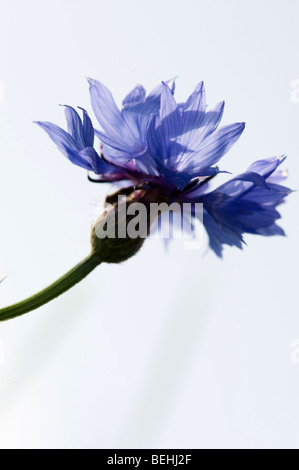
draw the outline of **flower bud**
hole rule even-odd
[[[119,195],[116,203],[116,196],[109,200],[115,203],[110,205],[106,200],[106,209],[93,225],[91,232],[91,243],[93,252],[102,262],[113,263],[119,263],[127,260],[138,252],[149,233],[150,225],[149,207],[146,203],[147,199],[143,190],[133,191],[125,200]],[[129,231],[130,225],[139,226],[138,231]],[[136,216],[136,210],[140,213]],[[142,212],[138,209],[142,207]]]

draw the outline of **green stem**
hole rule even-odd
[[[93,253],[92,253],[55,282],[43,290],[29,298],[25,300],[7,307],[0,309],[0,321],[9,320],[27,313],[49,302],[62,294],[68,290],[83,279],[101,263],[98,257]]]

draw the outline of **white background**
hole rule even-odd
[[[102,265],[83,282],[55,302],[21,318],[0,325],[0,448],[86,448],[279,448],[299,447],[299,365],[291,360],[292,342],[299,338],[298,289],[298,195],[293,193],[282,210],[282,225],[288,234],[287,238],[267,238],[248,236],[245,250],[226,248],[222,262],[212,253],[186,251],[177,243],[166,254],[161,241],[149,240],[138,255],[122,265]],[[150,0],[51,0],[1,0],[0,5],[0,79],[5,85],[5,98],[0,104],[1,276],[9,275],[0,287],[0,300],[2,306],[34,293],[68,270],[88,253],[90,224],[97,204],[102,202],[109,187],[88,183],[84,170],[70,164],[59,152],[44,132],[33,124],[33,120],[48,120],[64,126],[63,110],[57,104],[81,105],[91,111],[86,75],[98,79],[110,88],[118,103],[138,82],[149,90],[161,81],[178,75],[176,96],[179,101],[186,99],[200,79],[205,81],[209,106],[225,98],[227,104],[223,124],[246,120],[247,128],[239,142],[223,160],[222,167],[235,173],[242,172],[256,159],[288,153],[289,185],[298,190],[299,152],[299,103],[291,99],[293,81],[299,78],[299,0]]]

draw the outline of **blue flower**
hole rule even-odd
[[[68,132],[49,122],[38,122],[71,162],[95,173],[98,181],[124,181],[132,186],[132,191],[141,188],[148,193],[145,199],[168,203],[179,202],[203,203],[204,212],[203,222],[209,237],[211,249],[221,258],[224,245],[236,246],[242,248],[244,241],[242,236],[246,233],[268,236],[285,234],[276,222],[280,217],[277,208],[285,199],[291,190],[280,184],[285,178],[285,174],[277,169],[286,157],[275,158],[258,161],[251,165],[246,172],[230,180],[213,191],[209,187],[209,181],[219,173],[218,163],[240,137],[245,127],[245,123],[236,123],[219,128],[224,109],[224,102],[220,102],[213,110],[207,110],[204,83],[200,82],[185,103],[176,103],[174,96],[174,82],[162,83],[147,96],[144,88],[140,84],[132,90],[123,101],[121,111],[117,106],[109,90],[100,82],[89,79],[92,107],[102,130],[95,130],[87,113],[83,110],[83,121],[74,109],[68,106],[65,108]],[[100,139],[101,145],[99,154],[94,147],[94,135]]]
[[[258,161],[250,166],[247,172],[232,179],[215,190],[196,197],[196,201],[202,201],[204,209],[204,224],[209,236],[210,246],[218,256],[222,256],[223,245],[236,246],[241,249],[244,243],[243,234],[247,233],[267,236],[284,235],[284,231],[276,223],[281,216],[276,208],[285,201],[286,196],[292,192],[290,189],[280,184],[287,176],[286,172],[277,170],[278,166],[285,161],[286,156]]]

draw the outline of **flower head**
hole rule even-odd
[[[246,172],[232,179],[213,191],[198,195],[195,188],[194,200],[203,202],[204,212],[203,222],[210,239],[210,246],[218,256],[222,256],[223,245],[236,246],[241,249],[244,243],[243,234],[247,233],[267,236],[284,235],[284,231],[275,223],[280,217],[277,207],[284,202],[285,198],[292,190],[280,184],[287,176],[286,172],[278,171],[278,167],[287,157],[272,158],[255,162]],[[188,199],[193,200],[191,192]]]
[[[177,103],[174,97],[174,81],[163,82],[148,95],[140,84],[132,90],[123,101],[121,111],[117,106],[109,90],[98,81],[89,79],[92,107],[102,130],[95,130],[87,113],[83,110],[83,121],[73,107],[65,107],[68,133],[52,123],[44,122],[38,123],[49,135],[71,162],[95,173],[99,181],[125,181],[131,184],[133,190],[142,188],[147,193],[146,200],[184,203],[202,203],[204,210],[204,225],[208,234],[211,248],[218,256],[222,256],[223,245],[242,247],[244,233],[257,234],[267,236],[284,234],[283,230],[275,224],[280,217],[277,208],[291,191],[281,184],[285,176],[277,167],[284,161],[285,157],[268,159],[255,162],[246,172],[232,179],[213,191],[209,190],[209,182],[219,171],[217,164],[241,136],[245,127],[245,123],[236,123],[219,128],[224,109],[224,102],[219,103],[213,110],[207,110],[204,83],[200,82],[185,103]],[[100,152],[94,149],[94,134],[98,137],[101,143]]]

